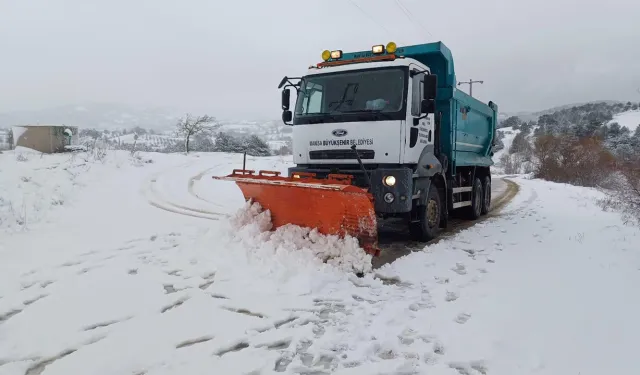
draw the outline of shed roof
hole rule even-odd
[[[65,125],[45,124],[21,124],[19,125],[14,125],[14,127],[51,127],[70,128],[77,128],[77,126]]]

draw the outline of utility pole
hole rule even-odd
[[[472,96],[472,89],[473,83],[478,83],[483,84],[483,81],[481,80],[473,81],[471,78],[469,81],[459,82],[458,85],[467,84],[469,84],[470,88],[469,95]]]

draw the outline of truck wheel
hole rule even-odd
[[[431,184],[427,198],[426,206],[417,206],[419,222],[409,224],[412,238],[417,241],[426,242],[431,240],[437,237],[440,231],[440,225],[442,213],[442,207],[439,193],[436,184]]]
[[[480,179],[476,177],[473,182],[472,193],[471,206],[467,206],[467,216],[469,220],[476,220],[481,216],[483,200],[483,192],[482,183]]]
[[[483,198],[481,214],[484,215],[488,214],[491,208],[491,199],[492,195],[491,184],[491,179],[488,175],[484,179],[483,189],[484,193],[484,198]]]

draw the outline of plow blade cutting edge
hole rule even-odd
[[[280,171],[261,171],[256,175],[254,170],[235,169],[229,176],[214,176],[213,179],[232,181],[236,183],[243,193],[245,200],[251,200],[260,204],[262,208],[270,211],[274,229],[289,224],[310,228],[317,228],[318,232],[327,235],[337,235],[343,238],[347,235],[357,238],[361,247],[368,253],[374,256],[379,256],[377,225],[372,195],[364,189],[351,184],[352,175],[329,174],[326,179],[318,179],[314,173],[295,172],[289,177],[280,176]]]

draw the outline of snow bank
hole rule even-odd
[[[62,207],[68,206],[78,192],[87,186],[104,180],[109,172],[117,172],[122,166],[144,165],[149,161],[141,157],[132,158],[128,152],[106,152],[99,154],[89,152],[73,153],[45,154],[27,148],[19,147],[12,151],[5,152],[0,155],[0,232],[15,232],[32,229],[37,225],[54,220],[56,211]]]
[[[249,202],[229,220],[229,243],[240,247],[254,257],[262,258],[285,257],[290,258],[286,262],[295,266],[301,263],[312,264],[324,263],[343,271],[353,271],[367,273],[371,271],[371,256],[360,247],[356,238],[349,236],[343,238],[333,235],[323,235],[315,229],[304,228],[296,225],[288,225],[280,227],[271,232],[272,224],[269,210],[263,211],[259,203]]]

